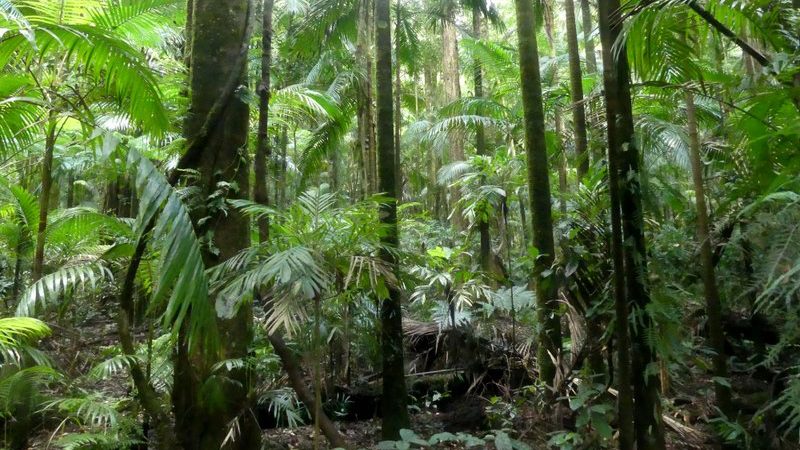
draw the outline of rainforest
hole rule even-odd
[[[794,450],[800,448],[800,0],[0,0],[0,450],[398,450],[423,449],[553,450]]]

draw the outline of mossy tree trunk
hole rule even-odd
[[[603,51],[605,89],[610,150],[609,159],[619,163],[608,172],[610,177],[619,180],[619,203],[622,232],[622,245],[624,264],[626,302],[633,302],[640,317],[636,318],[638,326],[634,328],[631,337],[632,372],[631,376],[635,403],[634,426],[638,450],[661,450],[665,448],[663,424],[659,394],[660,382],[657,372],[647,369],[658,360],[653,349],[648,343],[646,337],[651,331],[653,324],[646,312],[650,297],[647,285],[647,263],[640,181],[639,154],[634,137],[633,117],[627,56],[624,47],[616,53],[613,48],[624,24],[620,16],[620,0],[599,1],[600,28]],[[615,271],[619,271],[619,265],[615,262]],[[622,317],[616,321],[623,324]],[[618,314],[622,305],[617,305]]]
[[[184,131],[192,154],[198,156],[186,162],[186,168],[195,170],[199,175],[190,182],[197,187],[204,203],[194,212],[195,217],[206,219],[194,225],[199,236],[211,236],[211,244],[203,256],[207,267],[222,263],[250,245],[249,223],[247,218],[235,210],[225,210],[205,201],[211,194],[231,199],[249,197],[249,158],[247,152],[249,109],[242,97],[235,92],[246,84],[247,49],[254,11],[253,0],[193,0],[190,69],[190,108]],[[216,362],[207,355],[190,353],[186,347],[182,332],[175,359],[175,377],[172,396],[176,430],[185,449],[218,450],[232,426],[237,430],[236,438],[227,440],[225,449],[251,449],[260,447],[260,431],[250,410],[248,398],[253,376],[244,369],[235,369],[223,374],[235,382],[219,384],[220,397],[202,395],[209,383],[215,383],[209,377],[210,367]],[[244,304],[230,314],[219,314],[218,321],[222,351],[213,357],[223,359],[246,358],[252,337],[252,310]],[[219,305],[232,299],[212,298]]]
[[[527,0],[515,0],[517,24],[517,31],[520,59],[521,87],[524,113],[525,145],[527,154],[528,182],[533,229],[533,245],[540,253],[534,264],[534,272],[533,276],[537,301],[537,317],[540,327],[537,356],[541,380],[552,385],[557,370],[550,357],[559,357],[561,345],[561,329],[556,296],[557,286],[555,278],[547,275],[554,260],[555,250],[554,246],[548,159],[545,137],[544,116],[538,48],[535,30],[533,4]]]

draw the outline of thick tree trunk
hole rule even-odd
[[[386,249],[398,247],[397,211],[394,155],[393,128],[392,67],[389,0],[376,0],[376,69],[377,97],[377,132],[379,156],[378,160],[380,191],[385,193],[387,200],[381,206],[380,220],[386,227],[386,233],[381,239],[384,246],[380,251],[380,258],[397,274],[397,262],[393,253]],[[382,435],[384,439],[397,439],[401,428],[409,428],[405,374],[401,298],[399,286],[392,282],[387,282],[388,294],[381,302],[381,321],[380,328],[383,363],[382,422]]]
[[[254,9],[253,0],[195,0],[192,15],[192,49],[190,73],[190,112],[185,131],[189,144],[181,166],[196,170],[200,176],[193,181],[203,198],[217,191],[222,182],[237,186],[226,192],[227,198],[249,198],[249,166],[246,152],[249,115],[247,103],[235,93],[236,87],[245,83],[249,37]],[[260,431],[251,411],[248,398],[252,377],[245,369],[235,369],[224,374],[235,382],[219,385],[225,401],[218,405],[201,395],[201,389],[209,380],[209,369],[217,361],[208,359],[210,355],[188,353],[182,334],[175,361],[175,376],[173,395],[176,431],[186,449],[218,450],[232,426],[237,430],[236,439],[227,441],[225,449],[251,449],[260,447]],[[205,252],[204,258],[207,268],[222,263],[250,245],[249,220],[237,210],[219,211],[200,207],[195,216],[211,218],[195,225],[198,236],[212,235],[216,252]],[[218,318],[222,352],[213,358],[229,359],[246,357],[252,337],[252,313],[249,305],[241,305],[232,316]]]
[[[713,358],[713,371],[715,378],[726,379],[728,375],[727,364],[727,358],[725,352],[725,338],[722,326],[722,317],[721,304],[717,287],[710,236],[710,230],[703,175],[703,166],[700,153],[700,144],[697,125],[696,109],[692,92],[687,92],[686,97],[687,125],[690,141],[691,167],[694,186],[697,216],[697,237],[699,244],[701,271],[706,300],[706,309],[711,346],[715,354]],[[726,416],[731,417],[733,410],[731,402],[731,392],[729,387],[719,382],[715,382],[716,405]]]
[[[564,0],[566,16],[566,31],[568,47],[573,122],[575,135],[575,146],[578,160],[577,169],[578,181],[582,180],[588,171],[589,165],[585,107],[583,102],[584,98],[578,41],[574,4],[573,0]]]
[[[556,369],[550,357],[559,357],[561,345],[561,329],[556,296],[557,284],[554,277],[546,275],[554,260],[555,250],[554,246],[548,159],[546,146],[540,70],[532,3],[526,0],[515,0],[517,19],[517,32],[519,45],[522,99],[523,103],[529,189],[533,228],[533,243],[540,255],[534,262],[534,279],[537,303],[537,317],[540,327],[538,339],[538,360],[540,376],[545,383],[552,385],[556,374]]]
[[[488,218],[480,217],[478,220],[478,225],[480,240],[480,264],[483,271],[490,273],[492,269],[492,256],[491,239]],[[477,57],[474,60],[474,80],[475,98],[483,98],[483,82],[482,69],[480,61]],[[480,156],[486,156],[485,130],[482,124],[478,124],[476,128],[476,153]],[[473,8],[472,13],[473,39],[481,39],[482,35],[482,19],[480,10],[477,8]],[[485,178],[481,178],[481,184],[485,182]]]
[[[646,283],[647,277],[647,260],[639,178],[639,155],[635,143],[627,56],[624,48],[615,54],[613,47],[624,25],[620,17],[620,0],[599,1],[600,26],[605,72],[606,99],[608,114],[609,134],[613,136],[613,157],[619,160],[618,169],[610,172],[609,177],[619,177],[619,197],[624,246],[623,247],[625,282],[628,298],[636,304],[636,308],[642,316],[637,318],[638,325],[632,335],[632,382],[634,390],[635,406],[634,422],[638,450],[661,450],[665,449],[664,432],[659,394],[660,384],[657,374],[647,368],[658,361],[646,338],[653,325],[646,311],[650,298]]]
[[[43,274],[44,250],[45,246],[47,222],[52,184],[52,174],[53,156],[57,133],[57,122],[54,112],[51,112],[47,124],[47,134],[45,142],[45,153],[42,160],[41,171],[41,188],[39,196],[39,216],[36,245],[33,265],[32,270],[32,281],[37,281]]]

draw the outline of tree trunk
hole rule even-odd
[[[192,182],[198,189],[202,199],[219,190],[221,183],[233,185],[225,194],[230,199],[249,197],[249,165],[246,153],[249,113],[247,103],[235,93],[237,87],[245,83],[249,37],[252,28],[253,0],[195,0],[192,15],[192,50],[190,72],[190,112],[185,131],[189,144],[183,163],[185,168],[195,170],[200,175]],[[250,305],[241,305],[232,316],[217,318],[222,346],[220,355],[190,354],[181,333],[175,361],[173,396],[176,430],[186,449],[218,450],[232,426],[237,430],[236,439],[228,440],[225,449],[251,449],[260,447],[260,431],[251,411],[248,398],[253,376],[244,369],[235,369],[225,373],[233,382],[220,385],[224,400],[221,404],[202,397],[201,390],[205,385],[216,381],[209,379],[209,371],[217,359],[246,358],[252,337],[252,313]],[[205,265],[209,267],[222,263],[250,245],[249,220],[240,212],[233,210],[223,211],[200,207],[194,217],[210,218],[194,225],[199,236],[212,235],[215,251],[204,252]]]
[[[364,197],[376,192],[377,186],[375,168],[375,148],[372,127],[373,118],[372,75],[372,54],[371,50],[372,34],[372,4],[370,0],[361,0],[359,4],[358,37],[356,52],[356,60],[362,73],[362,78],[359,84],[358,111],[358,140],[363,181],[362,191]]]
[[[597,64],[594,41],[591,37],[592,29],[592,17],[591,6],[589,0],[580,0],[582,16],[582,28],[584,44],[586,67],[587,73],[591,74],[597,72]]]
[[[715,354],[713,358],[713,372],[715,377],[719,379],[726,379],[728,375],[727,366],[727,358],[725,352],[725,338],[722,326],[722,317],[721,304],[717,287],[710,236],[710,229],[705,194],[703,174],[703,166],[700,154],[700,144],[697,125],[696,109],[692,92],[687,92],[686,97],[687,125],[690,142],[692,176],[694,185],[697,216],[697,237],[699,244],[701,271],[705,294],[709,333],[712,348]],[[722,413],[728,417],[732,417],[733,410],[731,402],[731,392],[729,387],[718,381],[715,384],[716,403]]]
[[[262,15],[262,44],[261,67],[261,80],[258,88],[259,98],[259,110],[257,144],[254,156],[254,201],[264,205],[269,205],[269,194],[268,171],[271,154],[271,149],[269,139],[269,105],[271,93],[270,79],[272,36],[272,21],[274,0],[264,0]],[[268,215],[258,219],[258,226],[259,240],[263,242],[269,240],[269,220]]]
[[[402,201],[403,193],[402,188],[403,184],[402,180],[400,143],[401,135],[402,116],[401,95],[401,67],[398,59],[395,69],[395,81],[394,104],[395,108],[394,143],[395,153],[395,176],[397,199],[398,203]],[[395,30],[398,30],[401,25],[401,5],[400,0],[396,0],[396,23]],[[400,43],[399,39],[395,35],[395,55],[399,55],[399,49]]]
[[[557,371],[550,357],[559,357],[561,345],[561,329],[556,296],[557,284],[555,278],[545,274],[551,268],[555,254],[553,232],[548,158],[546,146],[540,70],[532,3],[526,0],[515,0],[520,60],[521,86],[524,113],[525,141],[527,154],[528,182],[533,229],[533,245],[538,249],[539,255],[534,264],[534,279],[537,303],[537,317],[540,328],[538,339],[538,360],[540,376],[545,383],[552,386]]]
[[[446,10],[442,22],[441,36],[443,45],[442,64],[445,102],[450,103],[461,99],[460,79],[458,53],[458,41],[455,23],[455,5],[449,5]],[[454,187],[449,190],[449,205],[451,209],[451,225],[460,230],[464,228],[464,223],[459,205],[460,193],[458,188]],[[454,132],[450,132],[448,137],[449,147],[449,163],[465,160],[465,156],[462,137]]]
[[[578,157],[577,174],[579,183],[588,172],[589,165],[585,107],[583,103],[584,98],[578,41],[574,5],[573,0],[564,0],[566,16],[566,31],[568,47],[573,123],[574,127],[576,152]]]
[[[625,288],[624,257],[620,206],[619,139],[616,130],[616,118],[619,110],[618,97],[617,75],[611,52],[606,52],[610,17],[603,15],[606,11],[601,9],[599,19],[603,43],[604,77],[604,89],[607,121],[608,159],[608,180],[610,201],[611,235],[611,246],[613,270],[613,290],[615,306],[616,322],[615,336],[616,340],[617,361],[615,373],[618,392],[617,401],[617,412],[620,450],[633,450],[635,441],[633,392],[630,361],[629,312],[629,305]]]
[[[286,179],[287,159],[288,137],[288,128],[284,126],[282,129],[279,143],[280,149],[280,154],[278,164],[278,171],[275,182],[275,206],[281,208],[285,206],[286,202]]]
[[[478,220],[478,224],[480,239],[480,264],[483,271],[490,273],[492,268],[492,258],[491,239],[488,218],[481,216]],[[474,60],[474,80],[475,98],[483,98],[483,84],[482,69],[480,61],[477,57]],[[485,130],[482,124],[476,125],[476,153],[480,156],[486,156]],[[473,38],[477,40],[481,39],[482,35],[482,19],[480,10],[473,7],[472,12]],[[481,184],[485,183],[485,177],[481,179]]]
[[[41,188],[39,198],[39,218],[35,253],[32,271],[32,281],[37,281],[42,277],[43,273],[44,250],[45,244],[48,213],[52,183],[52,171],[54,147],[55,147],[57,134],[56,130],[57,126],[57,121],[55,117],[55,113],[51,111],[47,124],[47,134],[45,144],[45,153],[43,157],[41,168]]]
[[[600,28],[603,50],[604,72],[610,141],[609,159],[618,159],[618,170],[610,170],[609,176],[620,180],[619,191],[620,216],[623,234],[623,250],[625,281],[628,298],[636,304],[636,308],[642,316],[637,318],[637,325],[632,335],[632,379],[635,403],[634,425],[639,450],[663,450],[665,446],[659,394],[660,386],[658,375],[647,368],[657,360],[653,350],[648,344],[646,337],[653,325],[645,312],[650,300],[647,284],[647,265],[639,174],[639,155],[635,143],[627,55],[624,47],[615,55],[613,47],[624,25],[620,17],[620,0],[599,1]]]
[[[265,206],[270,206],[267,188],[266,168],[269,155],[268,131],[269,123],[268,119],[269,107],[272,34],[272,21],[274,0],[265,0],[263,8],[262,43],[262,49],[259,124],[259,133],[254,165],[255,172],[254,201]],[[316,400],[317,396],[306,387],[300,366],[295,356],[287,346],[279,334],[274,333],[269,335],[269,340],[275,351],[281,360],[282,365],[287,374],[290,384],[313,418],[327,438],[332,447],[338,447],[347,448],[348,446],[331,421],[324,412],[318,409]],[[258,220],[258,227],[259,241],[263,243],[269,240],[269,222],[265,220]]]
[[[380,191],[385,193],[387,199],[381,206],[380,220],[386,227],[386,233],[381,239],[383,246],[380,251],[380,258],[397,274],[396,260],[393,252],[386,249],[398,247],[397,206],[396,200],[397,196],[395,179],[393,129],[392,66],[389,0],[376,0],[376,50],[377,116],[378,160]],[[401,299],[401,293],[397,284],[387,281],[388,294],[381,302],[381,322],[380,327],[383,364],[382,419],[382,435],[384,439],[398,439],[400,429],[409,427],[405,375]]]
[[[307,388],[305,382],[301,368],[297,360],[297,357],[285,343],[282,337],[278,333],[274,333],[269,336],[270,343],[281,360],[283,368],[287,375],[290,384],[295,391],[300,401],[304,404],[314,420],[319,422],[320,429],[327,439],[331,448],[350,448],[350,446],[341,435],[333,423],[323,410],[317,418],[315,413],[316,395]]]

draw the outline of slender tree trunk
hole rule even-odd
[[[554,277],[546,275],[554,260],[555,250],[554,245],[548,160],[546,144],[540,70],[532,3],[526,0],[515,0],[520,60],[521,86],[524,113],[525,143],[528,160],[528,182],[533,228],[533,244],[540,254],[534,264],[534,279],[537,303],[537,317],[540,328],[538,339],[538,362],[541,380],[552,386],[557,371],[550,357],[559,357],[561,345],[561,329],[556,296],[557,284]]]
[[[73,172],[68,175],[67,183],[66,202],[65,201],[66,208],[71,208],[75,206],[75,185],[74,187],[75,180],[75,176]]]
[[[555,135],[558,151],[558,158],[556,164],[558,174],[559,200],[559,211],[562,215],[566,215],[567,209],[567,205],[566,201],[568,189],[568,184],[566,154],[563,138],[561,112],[560,108],[554,115],[554,121]],[[548,40],[550,48],[550,57],[553,59],[557,58],[555,28],[555,10],[556,4],[555,0],[551,0],[547,5],[546,13],[544,17],[545,34]],[[552,71],[552,76],[550,81],[551,85],[557,85],[559,81],[558,70],[556,69]]]
[[[263,9],[261,78],[260,95],[259,128],[258,142],[255,157],[255,172],[254,201],[265,206],[270,206],[267,188],[266,170],[269,153],[268,134],[268,119],[270,91],[271,51],[272,43],[272,19],[274,0],[265,0]],[[283,367],[287,374],[290,384],[310,413],[312,417],[328,440],[332,447],[349,447],[324,411],[319,409],[318,393],[313,393],[306,387],[304,378],[296,356],[286,345],[281,335],[273,332],[269,337],[270,342],[281,361]],[[258,220],[259,241],[263,243],[269,240],[269,222],[265,220]]]
[[[616,118],[618,114],[618,86],[616,80],[617,74],[611,54],[605,51],[604,41],[604,88],[605,86],[608,150],[608,180],[611,210],[611,246],[613,270],[613,289],[616,319],[615,335],[616,339],[617,361],[615,374],[618,393],[617,408],[619,439],[619,450],[633,450],[635,446],[633,389],[632,384],[629,327],[629,304],[625,289],[623,242],[620,207],[619,138],[616,129]],[[610,17],[601,15],[606,11],[602,10],[599,20],[602,38],[607,40]]]
[[[288,128],[284,126],[282,128],[280,140],[280,160],[278,163],[278,173],[275,180],[276,188],[275,186],[276,207],[280,208],[286,206],[286,179],[287,159],[288,137]]]
[[[641,316],[637,318],[637,325],[632,335],[632,380],[635,402],[634,426],[639,450],[663,450],[665,446],[659,394],[660,384],[657,374],[647,368],[658,361],[646,338],[653,325],[646,311],[650,298],[646,283],[647,277],[647,261],[639,179],[639,155],[635,143],[627,57],[624,47],[616,55],[612,48],[624,25],[620,17],[620,0],[599,1],[600,28],[605,72],[605,83],[610,142],[613,153],[609,152],[609,161],[612,157],[619,160],[618,170],[610,170],[609,177],[620,179],[619,192],[620,215],[623,234],[623,249],[625,282],[627,294]]]
[[[713,255],[710,238],[710,230],[703,175],[703,166],[700,153],[700,144],[697,125],[696,109],[692,92],[686,92],[687,125],[690,142],[692,175],[695,191],[697,218],[697,236],[700,246],[700,253],[701,271],[706,299],[706,308],[711,346],[714,351],[713,362],[713,372],[716,378],[723,379],[728,377],[727,364],[727,357],[725,353],[725,338],[722,326],[722,316],[721,305],[714,270]],[[715,382],[716,403],[719,408],[726,416],[730,417],[733,410],[731,402],[731,392],[729,387],[719,382]]]
[[[446,10],[442,24],[442,37],[443,51],[442,65],[445,102],[449,103],[459,100],[461,96],[458,54],[458,41],[455,23],[455,7],[451,4]],[[451,209],[451,222],[454,227],[460,230],[464,228],[464,223],[459,205],[460,193],[458,188],[452,187],[450,191],[449,205]],[[465,157],[463,139],[456,133],[451,132],[448,137],[449,145],[449,162],[464,161]]]
[[[584,44],[586,67],[587,73],[591,74],[597,72],[597,61],[595,51],[595,46],[594,39],[591,38],[593,28],[592,25],[592,15],[591,6],[589,0],[580,0],[582,19],[582,28]]]
[[[39,198],[39,219],[37,231],[37,236],[34,260],[32,270],[32,281],[36,281],[42,277],[48,213],[52,183],[52,174],[53,156],[57,132],[57,121],[53,112],[51,112],[47,125],[47,134],[45,144],[45,153],[43,157],[41,168],[41,188]]]
[[[315,414],[316,394],[308,389],[305,384],[305,379],[297,357],[286,344],[283,339],[279,334],[274,333],[269,336],[270,343],[281,360],[283,368],[287,375],[290,384],[297,394],[298,397],[305,406],[312,416],[312,419],[319,422],[320,429],[327,439],[332,448],[350,448],[349,443],[344,439],[328,416],[322,410],[317,418]]]
[[[185,131],[188,143],[187,155],[198,156],[185,162],[186,168],[196,170],[200,176],[193,182],[203,198],[218,190],[221,182],[237,186],[226,192],[227,198],[249,198],[249,164],[246,152],[249,114],[247,103],[235,93],[236,87],[245,83],[248,45],[254,11],[254,0],[195,0],[192,15],[192,49],[190,73],[190,112]],[[216,380],[209,378],[211,368],[217,359],[246,358],[252,338],[252,313],[250,304],[243,304],[229,317],[217,318],[223,347],[219,355],[194,354],[186,349],[185,336],[181,336],[176,357],[173,395],[176,430],[186,449],[218,450],[232,426],[237,430],[236,438],[225,445],[225,449],[251,449],[260,447],[260,431],[251,411],[248,398],[253,376],[245,369],[233,369],[224,374],[234,382],[220,384],[224,400],[221,405],[202,397],[201,387]],[[204,258],[207,268],[222,263],[250,245],[249,220],[241,212],[210,210],[200,207],[195,216],[211,218],[195,225],[197,235],[212,235],[215,252],[205,252]]]
[[[269,105],[271,93],[270,79],[272,40],[272,21],[274,0],[264,0],[262,15],[262,45],[261,68],[261,80],[258,88],[259,98],[259,110],[257,143],[254,158],[254,170],[255,174],[254,187],[254,201],[264,205],[269,205],[269,195],[268,170],[271,153],[269,138]],[[259,239],[266,242],[269,238],[269,217],[258,218],[258,225]]]
[[[402,116],[401,93],[401,68],[399,60],[396,59],[394,103],[395,109],[394,141],[395,155],[395,174],[397,201],[402,203],[403,192],[402,188],[403,184],[401,166],[401,150],[400,142],[401,136]],[[400,0],[396,0],[396,23],[395,30],[398,30],[401,25],[401,4]],[[400,40],[395,35],[395,59],[399,54]]]
[[[479,217],[478,224],[480,239],[480,261],[481,267],[484,272],[490,273],[492,266],[492,257],[491,238],[488,219],[487,217]],[[475,98],[483,98],[483,85],[482,66],[477,56],[474,60],[474,72]],[[485,130],[482,124],[478,124],[476,128],[476,153],[480,156],[486,156]],[[482,19],[480,10],[473,7],[472,12],[473,38],[477,40],[482,39]],[[481,178],[481,184],[485,183],[485,178]]]
[[[11,299],[14,304],[18,301],[20,288],[22,281],[22,255],[24,247],[22,240],[23,238],[20,232],[19,240],[16,247],[15,258],[15,264],[13,276]],[[11,306],[8,301],[4,296],[5,305],[7,309]]]
[[[363,193],[365,197],[376,192],[376,186],[374,164],[374,155],[375,151],[372,127],[373,114],[372,107],[372,59],[371,44],[372,27],[371,0],[361,0],[359,4],[358,39],[356,51],[356,59],[363,76],[359,85],[358,110],[358,141],[363,181]]]
[[[592,9],[589,0],[580,0],[581,4],[582,18],[582,29],[584,41],[586,72],[591,75],[597,72],[597,62],[595,50],[595,41],[591,36],[593,31],[592,22]],[[594,142],[600,139],[592,139],[593,133],[590,119],[595,120],[597,105],[592,101],[587,104],[589,111],[587,119],[587,137],[591,159],[593,164],[603,160],[604,156],[604,148],[600,145]]]
[[[379,156],[378,160],[380,191],[385,193],[387,199],[381,206],[380,220],[386,227],[386,233],[381,239],[384,246],[380,249],[380,258],[397,274],[397,262],[393,253],[386,249],[398,247],[397,209],[394,158],[393,125],[392,66],[389,0],[376,0],[376,36],[377,132]],[[383,364],[382,421],[382,435],[384,439],[397,439],[401,428],[409,428],[405,374],[401,298],[400,286],[387,281],[388,295],[381,300],[381,340]]]
[[[566,16],[566,31],[568,47],[573,122],[575,135],[575,146],[578,159],[577,172],[579,182],[587,174],[589,166],[589,159],[587,150],[588,146],[585,108],[583,102],[584,98],[580,60],[574,4],[573,0],[564,0]]]

